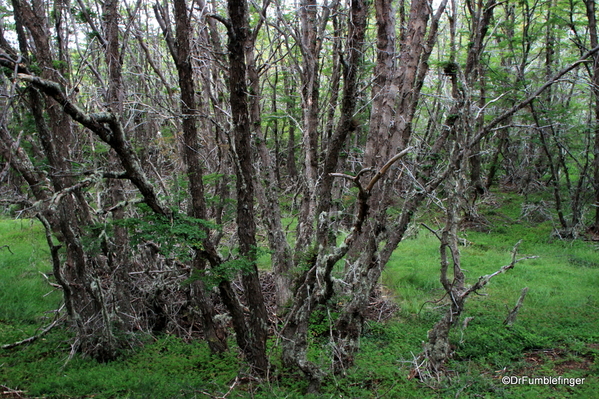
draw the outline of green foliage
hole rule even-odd
[[[85,235],[81,238],[81,242],[86,253],[90,255],[96,255],[102,252],[105,247],[107,241],[111,240],[114,235],[114,227],[112,223],[97,223],[85,227]]]
[[[146,204],[140,204],[141,216],[116,221],[113,223],[126,227],[129,231],[132,245],[137,245],[144,242],[153,242],[159,245],[162,253],[165,256],[183,261],[191,260],[191,255],[190,248],[202,248],[202,241],[206,236],[206,229],[214,229],[218,227],[215,224],[205,220],[194,218],[178,212],[173,212],[171,218],[153,213],[148,208]]]
[[[65,69],[68,65],[69,64],[65,61],[59,60],[54,60],[52,61],[53,65],[53,69],[54,68],[58,70],[62,70]]]
[[[171,191],[170,197],[174,204],[179,204],[185,200],[189,197],[188,191],[189,181],[187,177],[183,175],[176,175],[172,177],[170,185],[170,193]]]
[[[221,206],[224,208],[223,215],[223,223],[225,223],[233,220],[235,216],[235,207],[236,201],[232,198],[223,198],[217,194],[219,185],[222,184],[223,179],[227,179],[228,190],[232,190],[231,182],[234,182],[235,176],[227,176],[221,173],[211,173],[203,176],[203,181],[206,188],[205,197],[207,206],[212,206],[216,207]]]
[[[88,7],[88,8],[85,9],[85,13],[83,10],[78,10],[73,8],[71,11],[74,16],[76,21],[80,23],[87,23],[86,14],[93,20],[97,18],[97,13],[92,9]]]
[[[599,342],[596,285],[599,281],[599,275],[596,249],[590,243],[582,241],[560,241],[551,239],[552,222],[532,223],[520,220],[522,200],[514,195],[502,193],[497,199],[501,202],[492,207],[481,207],[480,211],[491,223],[489,232],[465,231],[460,234],[470,242],[468,246],[460,247],[462,266],[465,271],[468,284],[472,284],[482,275],[491,273],[510,261],[510,252],[515,242],[524,237],[518,256],[539,255],[538,259],[524,261],[506,274],[495,277],[487,287],[468,301],[464,317],[474,317],[465,331],[460,322],[452,334],[452,341],[456,346],[456,358],[447,367],[457,373],[441,385],[439,397],[453,397],[458,394],[464,397],[544,397],[550,392],[557,392],[554,397],[580,397],[588,395],[588,381],[599,381],[597,368],[567,371],[565,375],[583,376],[588,379],[584,386],[572,388],[539,386],[505,386],[497,378],[499,369],[506,375],[553,376],[564,375],[560,368],[561,359],[547,359],[543,369],[530,370],[531,364],[526,361],[524,354],[561,348],[574,356],[573,362],[584,362]],[[410,317],[403,326],[429,319],[428,329],[439,318],[438,301],[443,296],[438,279],[439,259],[437,239],[427,231],[421,231],[417,238],[402,242],[383,275],[383,283],[394,292],[401,309],[401,317]],[[529,287],[529,291],[516,323],[510,327],[504,326],[503,321],[516,302],[522,287]],[[420,336],[422,341],[427,337],[424,331]],[[414,345],[413,354],[420,350]]]
[[[313,337],[327,336],[338,317],[339,313],[338,312],[330,311],[331,308],[335,308],[335,306],[328,306],[326,307],[320,306],[313,311],[310,317],[310,332]]]
[[[34,62],[31,62],[28,67],[29,70],[35,75],[41,75],[42,70],[38,63]]]
[[[0,4],[0,17],[5,18],[3,17],[11,16],[12,14],[12,10],[8,9],[7,7],[2,4],[1,6]]]
[[[503,326],[500,320],[496,320],[476,317],[470,325],[462,338],[462,343],[458,346],[456,359],[460,360],[469,359],[479,359],[491,363],[494,367],[499,368],[511,366],[516,361],[521,358],[522,353],[535,349],[545,348],[551,346],[551,340],[535,331],[530,331],[520,326],[516,325],[511,327]]]
[[[259,253],[263,253],[263,249],[257,248],[251,258],[236,256],[217,265],[213,265],[209,270],[194,270],[191,278],[186,281],[186,284],[199,279],[205,282],[207,287],[215,287],[224,281],[232,281],[239,273],[244,274],[251,273],[254,269],[256,264],[255,259]]]

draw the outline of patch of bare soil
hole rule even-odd
[[[1,393],[0,398],[5,399],[12,399],[17,398],[26,399],[25,395],[25,391],[18,390],[10,388],[4,385],[0,385],[0,391]]]
[[[537,350],[530,352],[524,354],[525,361],[528,365],[523,369],[527,371],[535,371],[546,365],[548,365],[555,371],[556,375],[562,375],[571,371],[588,370],[593,366],[595,360],[593,354],[589,353],[585,354],[576,354],[561,348]],[[599,344],[588,344],[589,349],[599,349]]]
[[[599,228],[596,227],[596,226],[592,226],[588,228],[586,232],[587,234],[587,239],[591,241],[599,241]]]

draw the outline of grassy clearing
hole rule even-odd
[[[466,272],[468,283],[472,284],[482,275],[491,273],[510,261],[510,252],[514,244],[522,238],[519,256],[537,255],[537,259],[523,261],[506,274],[495,277],[480,295],[470,298],[463,318],[473,317],[466,329],[457,328],[453,333],[456,350],[455,360],[448,367],[456,372],[450,383],[436,392],[429,391],[430,397],[454,397],[457,393],[462,397],[552,397],[599,398],[599,370],[596,363],[599,352],[599,317],[598,313],[599,255],[597,244],[583,241],[561,241],[551,238],[552,225],[549,221],[535,224],[520,219],[520,205],[507,196],[507,203],[489,213],[493,228],[487,233],[472,231],[463,232],[468,245],[461,248],[462,267]],[[395,292],[404,317],[409,316],[418,320],[430,319],[429,327],[438,319],[442,293],[438,279],[439,260],[437,239],[426,230],[421,230],[417,239],[407,240],[400,245],[383,277],[383,283]],[[503,385],[500,379],[505,376],[586,378],[583,385]],[[515,304],[523,287],[528,287],[529,291],[516,323],[509,328],[502,323]]]
[[[596,360],[599,355],[599,297],[599,255],[596,242],[551,240],[552,224],[548,222],[534,224],[520,219],[521,205],[507,195],[505,202],[483,210],[494,226],[490,232],[465,231],[464,236],[469,245],[461,247],[462,263],[470,283],[510,262],[512,246],[521,238],[520,255],[536,255],[540,258],[519,262],[514,269],[493,279],[481,294],[470,299],[463,317],[473,317],[466,329],[458,327],[453,332],[456,354],[448,368],[453,376],[432,389],[408,377],[413,357],[419,353],[427,332],[442,314],[442,293],[438,279],[439,259],[437,238],[423,228],[415,238],[404,241],[391,260],[382,281],[401,307],[395,319],[385,324],[370,322],[366,327],[356,365],[342,377],[329,377],[320,398],[454,398],[599,398],[599,371]],[[76,356],[67,364],[69,334],[56,328],[42,340],[23,347],[0,351],[0,385],[25,391],[28,397],[65,398],[196,398],[225,395],[229,398],[304,398],[305,381],[298,375],[288,375],[277,366],[269,382],[260,384],[246,378],[237,378],[238,372],[245,367],[234,351],[222,357],[211,357],[204,342],[187,343],[169,336],[154,338],[144,347],[112,363],[102,364]],[[60,294],[44,295],[51,290],[38,271],[48,272],[47,252],[38,226],[27,221],[0,221],[0,244],[9,244],[14,256],[4,249],[0,254],[1,277],[0,344],[25,338],[47,323],[47,312],[57,307]],[[501,377],[525,377],[585,378],[583,385],[503,385]],[[509,328],[502,323],[525,286],[530,289],[515,324]],[[326,351],[326,338],[314,334],[313,341]],[[313,357],[316,361],[327,361],[316,345]],[[273,363],[277,361],[277,342],[272,342]]]

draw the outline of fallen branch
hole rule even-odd
[[[25,393],[25,391],[21,390],[17,390],[10,388],[5,385],[0,385],[3,389],[2,393],[3,397],[5,395],[11,395],[6,397],[14,397],[23,398],[25,397],[21,395]],[[13,395],[15,395],[17,396],[13,396]]]
[[[43,329],[40,333],[36,335],[14,343],[2,345],[2,349],[10,349],[21,345],[30,343],[35,341],[46,334],[50,331],[57,325],[64,320],[64,317],[58,317],[49,325]]]
[[[14,254],[11,250],[9,246],[10,245],[4,245],[0,247],[0,249],[4,249],[5,247],[13,256]]]

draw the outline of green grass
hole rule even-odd
[[[149,343],[142,349],[119,361],[101,363],[76,356],[67,363],[67,357],[69,352],[68,335],[58,329],[36,344],[10,350],[2,355],[2,366],[0,370],[0,381],[9,388],[26,390],[27,394],[36,397],[59,398],[89,397],[102,398],[191,398],[204,396],[200,392],[207,392],[223,395],[237,374],[240,366],[233,352],[217,357],[212,356],[203,342],[186,343],[177,338],[166,336]]]
[[[45,280],[42,276],[42,272],[51,278],[52,271],[49,260],[49,251],[43,235],[43,228],[40,224],[32,220],[1,220],[0,225],[0,246],[5,247],[0,250],[0,305],[0,322],[17,321],[22,325],[38,325],[50,316],[48,312],[55,310],[60,305],[61,293],[55,291]]]
[[[492,273],[510,261],[512,246],[522,238],[517,257],[538,256],[518,263],[514,269],[495,277],[480,293],[484,296],[470,296],[463,317],[474,317],[465,331],[460,330],[461,324],[452,332],[457,354],[448,367],[456,372],[450,383],[438,390],[439,397],[452,397],[459,392],[462,397],[550,397],[598,398],[599,371],[595,361],[599,355],[599,255],[596,244],[583,241],[560,241],[551,238],[552,224],[548,222],[537,224],[519,220],[519,204],[507,195],[507,203],[489,214],[493,221],[493,229],[487,233],[472,231],[462,232],[471,244],[460,248],[462,267],[467,275],[467,284],[473,284],[480,276]],[[429,329],[440,316],[438,301],[443,295],[439,281],[438,239],[424,228],[415,239],[404,241],[396,252],[383,276],[383,283],[393,290],[404,315],[408,313],[416,319],[430,318]],[[586,378],[585,383],[576,387],[535,385],[502,385],[499,376],[562,376]],[[516,302],[524,286],[530,288],[514,326],[503,326],[503,321]],[[533,365],[526,361],[527,354],[557,349],[561,355]],[[420,339],[427,338],[424,332]]]
[[[452,333],[456,356],[447,365],[451,377],[432,388],[408,377],[414,356],[419,354],[428,331],[442,315],[443,294],[439,280],[439,255],[437,238],[423,228],[415,238],[400,243],[381,279],[401,308],[395,318],[387,323],[367,322],[355,364],[344,376],[328,376],[319,398],[599,398],[599,371],[596,360],[599,356],[599,256],[596,244],[583,241],[560,241],[551,238],[552,225],[548,222],[536,224],[520,220],[521,205],[514,196],[505,195],[499,205],[480,210],[493,224],[490,232],[465,231],[461,234],[471,243],[461,248],[461,258],[468,284],[510,262],[513,245],[522,238],[519,255],[539,257],[518,263],[514,269],[496,277],[477,295],[470,296],[463,317],[474,317],[464,331],[459,324]],[[305,382],[301,375],[288,373],[278,365],[276,341],[270,343],[274,370],[269,381],[259,384],[248,378],[235,379],[239,372],[244,375],[244,364],[234,350],[220,358],[211,356],[204,342],[187,343],[170,336],[156,338],[117,361],[102,364],[76,356],[68,362],[70,335],[58,327],[36,343],[0,352],[0,385],[25,391],[29,397],[64,398],[196,398],[225,395],[229,398],[304,398]],[[59,305],[60,293],[43,296],[52,290],[38,271],[49,272],[48,254],[39,225],[26,221],[0,221],[0,244],[10,246],[13,256],[6,249],[1,251],[0,344],[26,338],[48,322],[48,313]],[[555,377],[586,378],[583,385],[503,385],[502,376]],[[503,321],[525,287],[530,289],[514,326],[504,326]],[[317,345],[326,338],[315,336],[312,357],[326,363],[326,346]],[[262,254],[260,264],[267,263],[268,254]]]

